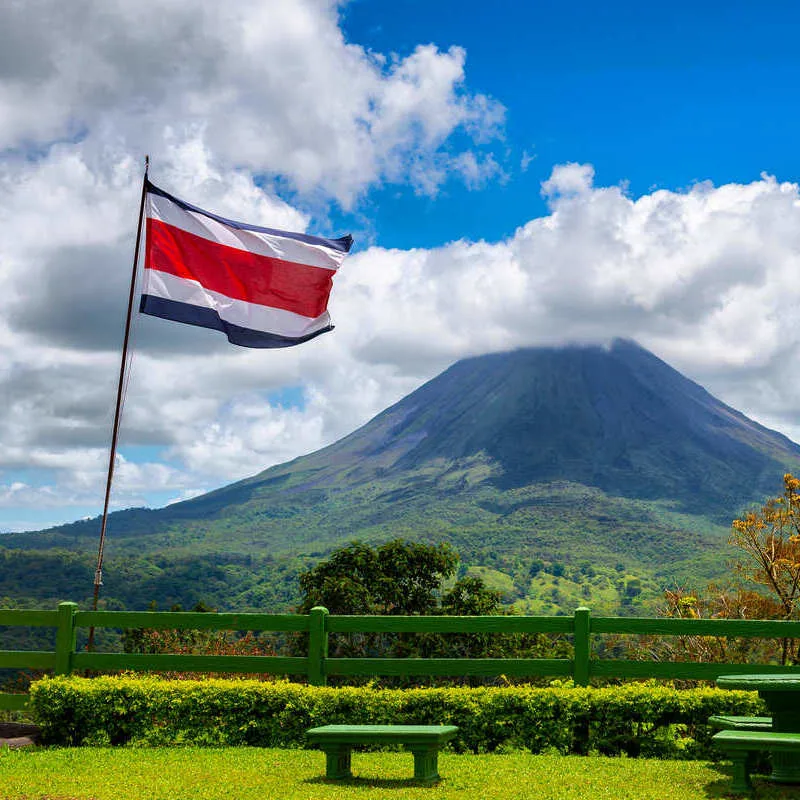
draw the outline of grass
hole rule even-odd
[[[0,797],[4,800],[237,800],[261,800],[265,798],[329,800],[390,800],[468,798],[472,800],[629,800],[705,800],[728,797],[731,783],[729,766],[698,762],[524,754],[494,755],[441,755],[439,768],[444,780],[434,786],[421,786],[409,777],[413,772],[411,754],[395,752],[353,754],[354,780],[333,783],[324,779],[324,757],[322,752],[250,748],[96,748],[0,750]],[[797,787],[777,787],[755,778],[757,800],[797,798]]]

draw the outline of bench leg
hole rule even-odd
[[[326,755],[326,778],[331,779],[342,779],[352,777],[351,766],[351,747],[342,745],[337,745],[323,748]]]
[[[750,795],[753,791],[749,773],[749,769],[751,758],[749,753],[743,752],[738,752],[731,755],[733,767],[733,782],[732,789],[734,793]]]
[[[439,780],[438,767],[438,747],[414,747],[412,751],[414,758],[414,778],[419,780],[434,781]]]

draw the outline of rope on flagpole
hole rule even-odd
[[[145,156],[145,164],[133,262],[126,321],[120,367],[115,411],[104,501],[96,568],[95,572],[92,610],[96,611],[98,607],[99,594],[102,583],[102,572],[109,504],[115,464],[116,453],[125,389],[127,385],[126,376],[128,361],[128,351],[140,248],[144,210],[148,180],[149,156]],[[95,627],[90,627],[87,649],[91,652],[94,648]]]

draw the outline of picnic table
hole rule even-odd
[[[720,675],[715,682],[720,688],[757,691],[771,713],[772,723],[771,729],[763,733],[755,730],[745,731],[726,730],[714,737],[715,741],[730,748],[734,748],[739,744],[743,750],[749,741],[752,750],[770,750],[772,757],[772,780],[781,783],[800,784],[800,674],[784,674]]]

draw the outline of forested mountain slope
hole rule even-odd
[[[727,530],[731,519],[746,505],[778,492],[784,471],[800,468],[800,446],[733,410],[636,343],[619,340],[610,345],[528,349],[463,359],[345,438],[328,447],[197,498],[157,510],[133,509],[110,516],[105,599],[135,608],[154,599],[161,607],[202,601],[226,608],[280,607],[292,602],[295,571],[339,544],[357,538],[376,541],[397,537],[454,543],[465,566],[479,570],[525,610],[560,610],[579,600],[611,608],[622,601],[656,596],[660,586],[715,576],[725,570]],[[37,532],[0,537],[5,568],[0,575],[0,597],[49,599],[64,592],[58,582],[40,580],[31,564],[35,550],[49,569],[90,565],[99,527],[96,519]],[[81,599],[91,589],[88,584],[71,599]]]

